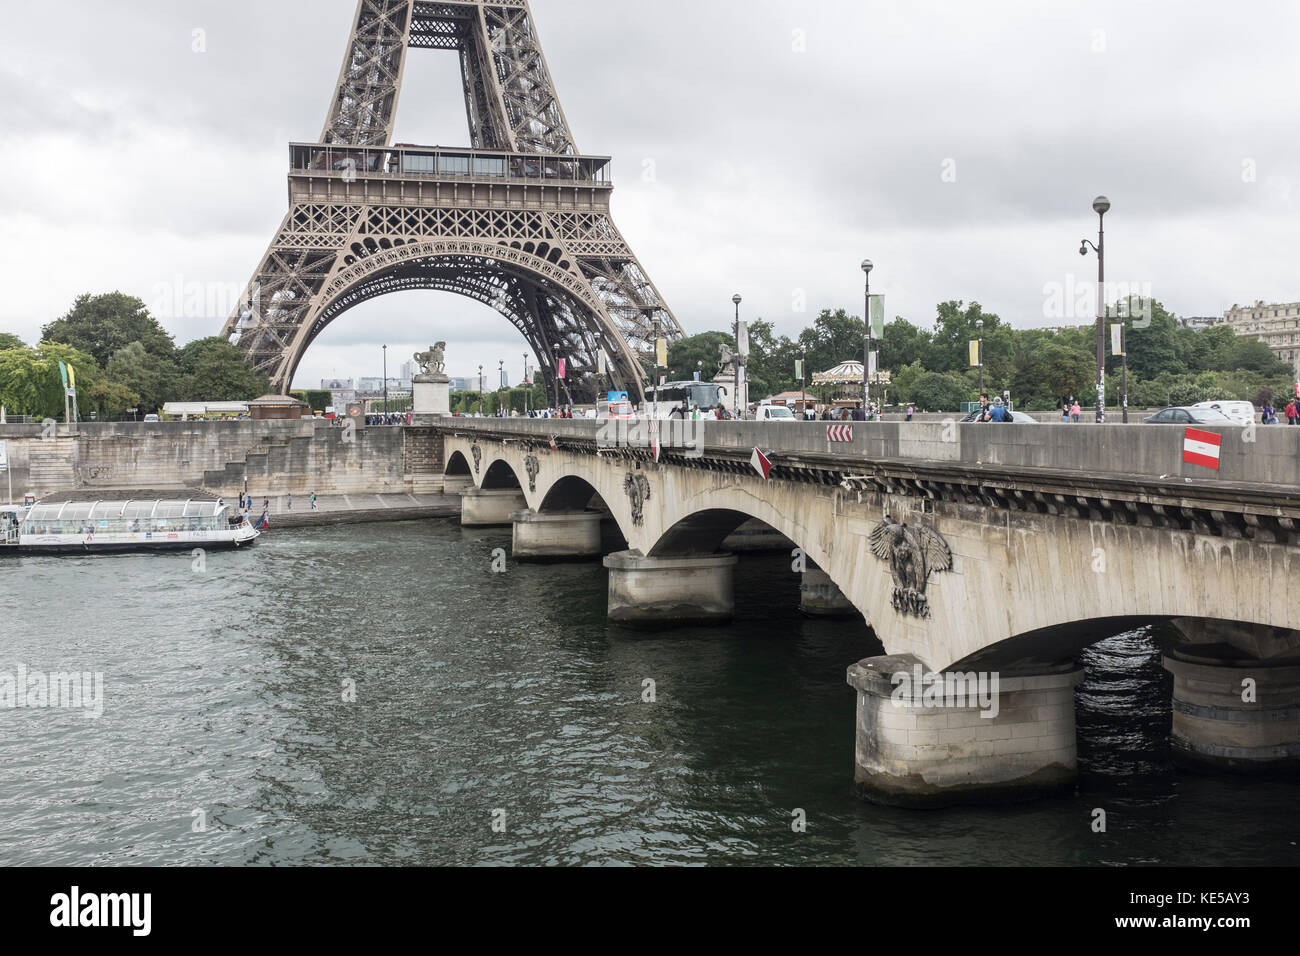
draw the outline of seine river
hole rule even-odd
[[[762,864],[766,865],[1025,864],[1297,864],[1296,786],[1176,773],[1168,763],[1169,687],[1151,634],[1113,636],[1087,654],[1088,679],[1078,697],[1081,775],[1079,793],[1021,806],[917,812],[863,805],[852,794],[854,692],[844,681],[848,664],[877,652],[860,625],[809,621],[797,614],[797,578],[782,557],[744,559],[738,571],[739,618],[728,628],[647,634],[610,629],[604,618],[606,577],[599,564],[515,566],[492,575],[492,549],[509,547],[509,531],[464,531],[452,520],[328,529],[273,530],[250,551],[210,554],[204,571],[187,555],[0,559],[3,611],[0,671],[86,671],[104,674],[104,709],[97,721],[70,710],[0,709],[0,864]],[[1107,833],[1091,832],[1093,808],[1107,810]],[[807,832],[791,832],[795,809],[806,811]],[[655,702],[642,700],[645,680],[654,680]]]

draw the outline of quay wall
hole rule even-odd
[[[26,492],[40,497],[61,492],[108,490],[160,490],[198,489],[233,498],[246,488],[253,496],[372,493],[439,494],[442,490],[442,438],[433,428],[376,427],[349,429],[324,420],[290,421],[176,422],[158,423],[84,423],[72,426],[0,425],[0,440],[6,441],[14,495],[19,502]],[[0,474],[0,496],[8,493],[6,476]]]

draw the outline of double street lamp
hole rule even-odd
[[[1099,267],[1097,297],[1098,301],[1097,320],[1097,384],[1096,423],[1105,423],[1105,300],[1104,277],[1105,273],[1104,256],[1104,216],[1111,208],[1110,201],[1103,195],[1094,200],[1093,208],[1099,217],[1099,236],[1096,244],[1091,243],[1087,238],[1082,241],[1080,252],[1081,256],[1086,256],[1090,247],[1098,254]]]

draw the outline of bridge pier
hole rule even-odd
[[[474,488],[474,481],[472,477],[468,475],[446,475],[444,478],[444,494],[451,495],[457,495]]]
[[[465,527],[481,527],[513,525],[512,515],[528,507],[523,491],[518,489],[481,489],[471,488],[461,492],[462,505],[461,524]]]
[[[1077,773],[1073,688],[1083,680],[1083,670],[1072,663],[1050,672],[1028,675],[929,673],[916,657],[909,655],[866,659],[848,669],[848,683],[858,691],[855,760],[855,786],[860,798],[889,805],[926,808],[963,804],[1028,800],[1072,787]]]
[[[800,593],[800,611],[808,616],[817,617],[838,618],[861,617],[860,612],[843,594],[826,573],[817,568],[810,568],[802,574]]]
[[[651,558],[630,551],[606,556],[604,564],[609,571],[608,614],[610,622],[635,626],[653,626],[726,622],[734,616],[733,572],[738,560],[734,554],[721,554],[706,556]]]
[[[512,554],[518,560],[538,560],[568,558],[589,558],[602,555],[601,534],[602,515],[597,512],[574,512],[542,513],[522,511],[510,515],[513,526]]]
[[[1273,665],[1251,660],[1228,660],[1197,656],[1194,649],[1177,649],[1164,656],[1163,666],[1174,675],[1171,753],[1174,764],[1191,770],[1242,773],[1294,773],[1300,770],[1300,665]]]

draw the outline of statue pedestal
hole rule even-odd
[[[445,374],[431,373],[416,376],[413,381],[413,415],[417,417],[435,418],[450,416],[450,380]]]

